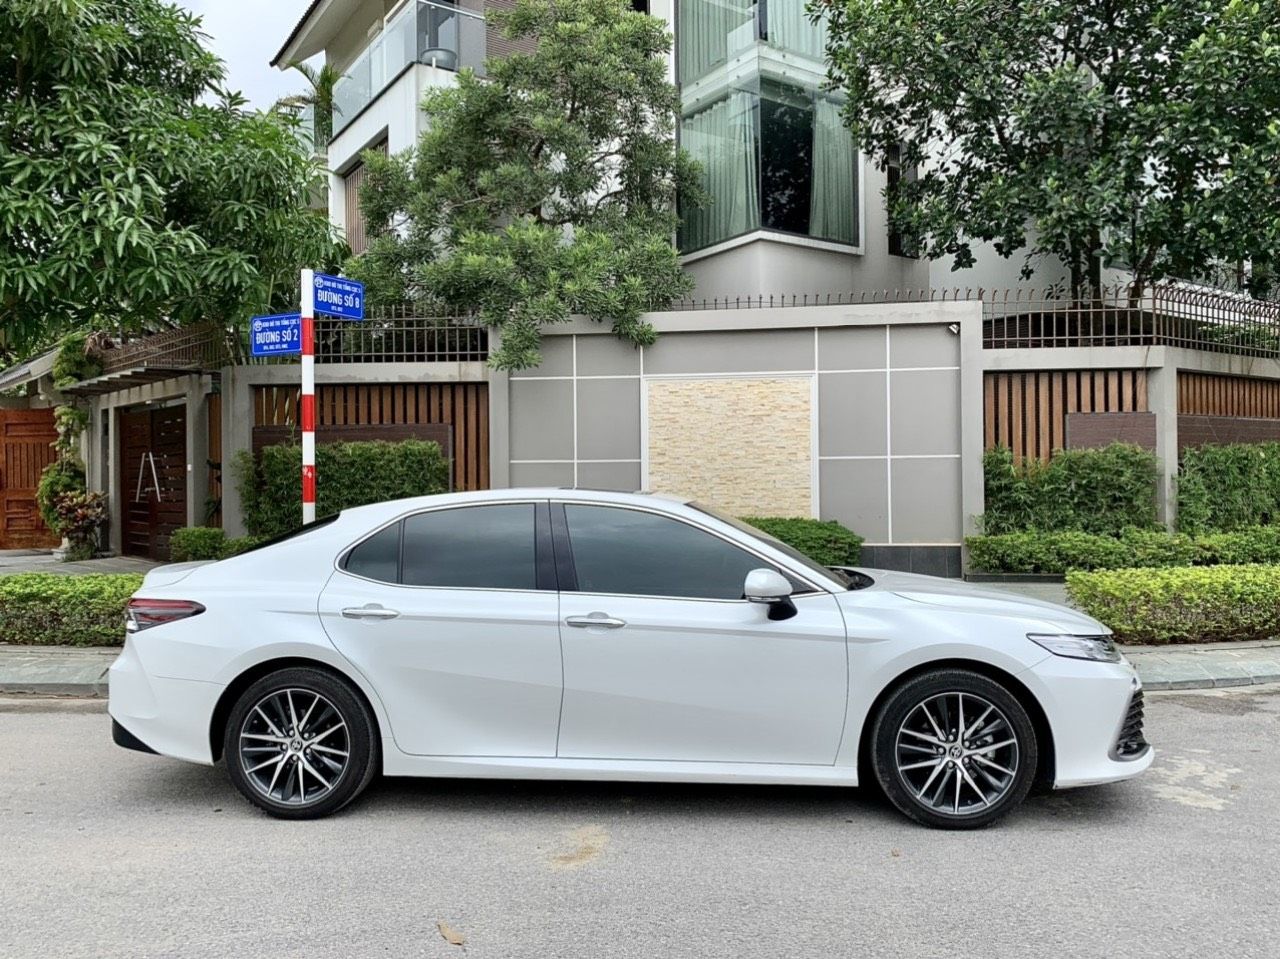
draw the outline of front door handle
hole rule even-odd
[[[625,620],[611,617],[601,612],[594,612],[588,615],[578,616],[570,616],[565,619],[566,624],[572,627],[583,628],[597,627],[609,629],[616,629],[626,626]]]
[[[351,607],[343,608],[341,613],[344,618],[355,619],[388,620],[400,616],[398,611],[386,608],[376,604],[370,604],[362,607]]]

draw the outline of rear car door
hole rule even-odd
[[[440,508],[414,513],[376,531],[347,551],[320,597],[319,610],[324,627],[335,645],[371,682],[386,707],[396,745],[413,755],[554,757],[562,685],[557,596],[546,501],[524,501]]]
[[[564,695],[558,755],[566,758],[800,764],[834,764],[845,716],[848,676],[844,622],[834,595],[796,581],[796,616],[771,621],[767,608],[741,598],[747,571],[777,566],[716,533],[661,513],[637,508],[568,502],[551,506],[557,558],[561,561],[561,632],[564,654]]]

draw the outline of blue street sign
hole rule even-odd
[[[251,356],[266,356],[296,354],[301,353],[301,326],[299,313],[252,317],[250,328]]]
[[[364,285],[358,281],[318,273],[314,275],[314,304],[316,313],[342,319],[357,320],[364,320]]]

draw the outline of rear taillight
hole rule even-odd
[[[127,605],[127,631],[133,633],[155,626],[197,615],[205,611],[205,607],[201,604],[193,601],[179,600],[132,598]]]

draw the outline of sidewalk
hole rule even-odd
[[[117,556],[76,562],[62,562],[55,559],[49,550],[22,549],[18,550],[0,550],[0,576],[36,572],[64,575],[78,575],[94,573],[145,573],[159,564],[155,561],[138,557]]]
[[[1134,665],[1148,690],[1218,688],[1280,681],[1280,639],[1259,642],[1168,646],[1124,646],[1125,654]],[[106,671],[119,653],[117,648],[34,647],[0,644],[0,695],[17,693],[50,696],[101,697],[107,696]]]

